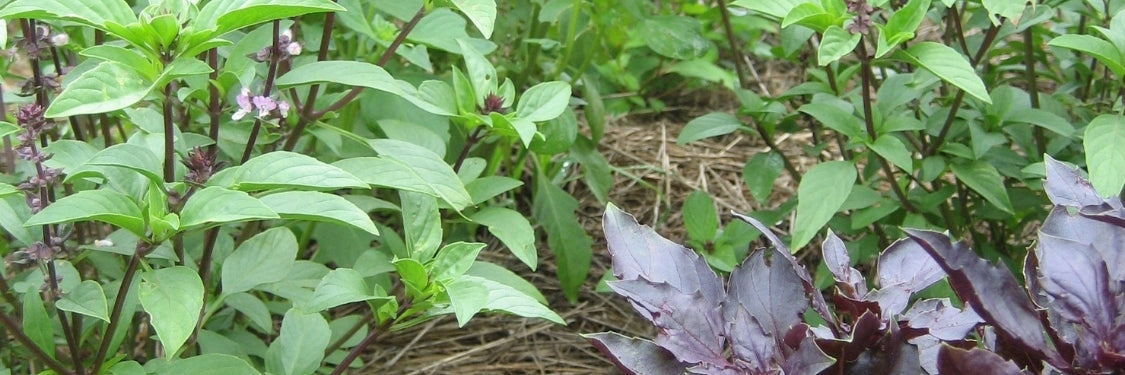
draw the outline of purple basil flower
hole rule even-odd
[[[294,40],[291,29],[286,29],[279,34],[278,39],[278,52],[277,61],[283,61],[302,53],[302,46],[298,42]],[[272,54],[272,45],[264,47],[258,51],[248,56],[257,62],[265,62],[269,61]]]
[[[256,109],[258,112],[256,117],[260,119],[283,118],[287,116],[290,106],[288,102],[270,97],[257,95],[252,95],[248,88],[244,87],[241,92],[236,98],[239,109],[232,115],[232,119],[238,121]]]

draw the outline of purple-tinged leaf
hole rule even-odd
[[[735,217],[748,223],[755,227],[759,232],[766,236],[776,250],[782,253],[796,271],[802,282],[806,294],[810,295],[813,309],[824,319],[828,322],[831,329],[837,326],[834,315],[830,311],[825,300],[819,290],[814,286],[812,277],[804,267],[799,264],[782,241],[765,225],[759,221],[751,217],[732,212]]]
[[[1007,361],[998,355],[989,351],[978,349],[965,350],[945,345],[940,350],[938,356],[938,368],[940,373],[945,374],[976,375],[1029,375],[1021,370],[1015,363]]]
[[[836,366],[844,366],[848,363],[856,360],[867,348],[872,347],[882,338],[884,325],[876,314],[868,312],[855,319],[855,322],[852,326],[851,337],[845,338],[817,339],[816,343],[821,350],[840,361]]]
[[[1052,203],[1058,205],[1081,208],[1083,207],[1101,205],[1104,201],[1095,190],[1088,180],[1082,177],[1078,170],[1064,164],[1047,155],[1045,159],[1046,179],[1043,187]]]
[[[1097,206],[1095,207],[1086,207],[1079,210],[1079,214],[1084,217],[1116,226],[1120,229],[1125,229],[1125,210],[1118,207]]]
[[[769,368],[776,367],[782,354],[777,352],[778,344],[774,337],[764,329],[757,319],[751,316],[745,308],[739,305],[733,319],[729,323],[728,338],[734,359],[744,362],[746,366],[755,373],[765,373]]]
[[[924,369],[927,374],[938,374],[937,363],[937,357],[942,344],[941,340],[931,335],[922,335],[908,340],[909,343],[915,345],[918,351],[918,357],[920,366]]]
[[[979,323],[983,322],[977,314],[968,306],[963,310],[951,306],[949,300],[945,298],[939,299],[928,299],[915,302],[910,309],[900,318],[907,321],[907,325],[912,328],[925,329],[934,337],[949,341],[961,340]]]
[[[952,243],[946,235],[934,232],[907,229],[906,234],[920,244],[942,267],[948,275],[949,283],[956,294],[970,305],[984,321],[996,327],[1001,334],[1007,336],[1023,350],[1056,365],[1061,365],[1063,361],[1047,342],[1042,333],[1043,327],[1033,305],[1010,272],[1004,267],[991,264],[975,255],[963,242]]]
[[[898,329],[897,325],[891,324],[889,333],[885,338],[887,349],[880,351],[876,351],[882,365],[883,371],[879,371],[880,374],[897,375],[915,375],[919,373],[921,366],[919,355],[919,349],[915,346],[909,343],[905,338],[902,331]]]
[[[686,370],[686,366],[680,362],[666,350],[660,347],[651,341],[637,338],[629,338],[613,332],[605,332],[581,335],[586,338],[617,366],[617,368],[630,375],[682,375]]]
[[[727,362],[723,352],[725,340],[723,323],[717,306],[708,304],[705,298],[697,291],[687,295],[667,283],[653,283],[643,279],[616,281],[607,283],[611,289],[628,299],[640,313],[650,312],[653,324],[661,331],[655,340],[656,344],[668,350],[680,360],[689,363],[700,363],[723,364]]]
[[[845,245],[842,240],[829,229],[827,237],[823,243],[822,250],[825,264],[831,273],[844,294],[853,299],[859,299],[864,297],[867,293],[867,289],[866,280],[859,271],[851,267],[849,254]]]
[[[844,320],[851,320],[864,314],[870,311],[875,317],[885,316],[882,312],[880,304],[871,300],[864,299],[860,300],[850,298],[840,294],[833,294],[833,303],[838,316],[848,316],[853,319],[841,319]],[[877,289],[875,292],[879,292]]]
[[[723,305],[723,315],[728,322],[734,322],[740,306],[759,321],[766,332],[777,341],[795,325],[801,323],[803,314],[808,307],[808,301],[801,280],[792,264],[785,260],[785,254],[781,249],[754,251],[738,268],[730,274],[727,299]],[[766,254],[770,254],[770,259],[766,259]]]
[[[1125,281],[1125,251],[1121,250],[1122,244],[1125,244],[1125,230],[1111,224],[1078,215],[1070,215],[1065,207],[1054,207],[1040,229],[1040,233],[1083,243],[1089,243],[1100,255],[1107,264],[1111,280]]]
[[[1038,275],[1043,291],[1053,299],[1052,308],[1066,321],[1083,325],[1089,330],[1089,334],[1105,339],[1102,335],[1108,334],[1114,325],[1114,319],[1119,315],[1114,295],[1110,293],[1108,275],[1105,263],[1090,245],[1045,234],[1040,234],[1036,254],[1041,261]]]
[[[813,337],[807,336],[800,344],[796,351],[787,357],[786,362],[782,365],[783,373],[787,375],[813,375],[818,374],[833,365],[835,361],[821,350],[815,342]]]
[[[1036,251],[1027,251],[1022,270],[1025,277],[1025,286],[1032,301],[1040,307],[1047,306],[1049,302],[1046,296],[1043,292],[1037,277],[1029,277],[1037,274],[1037,270],[1039,266],[1039,261],[1036,255]]]
[[[720,366],[716,366],[711,364],[704,363],[687,369],[687,373],[691,374],[706,375],[742,375],[746,373],[733,366],[728,366],[724,367]]]
[[[879,256],[878,271],[878,281],[884,296],[905,293],[907,299],[914,293],[923,289],[935,283],[946,276],[940,265],[916,242],[908,239],[902,239],[892,244]],[[891,298],[884,305],[884,300],[879,300],[885,316],[889,317],[901,313],[906,307],[906,301],[896,298]],[[899,289],[893,292],[887,289]]]
[[[657,283],[665,283],[687,294],[699,291],[709,306],[717,306],[723,299],[723,286],[717,275],[698,254],[662,237],[649,227],[638,224],[635,218],[611,204],[607,207],[603,219],[603,228],[612,258],[613,269],[617,278],[621,280],[633,280],[641,278]]]

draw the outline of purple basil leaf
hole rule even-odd
[[[942,344],[941,340],[931,335],[922,335],[908,340],[908,342],[916,346],[918,351],[918,357],[920,366],[924,369],[927,374],[935,375],[939,374],[937,366],[937,357]]]
[[[1015,363],[1006,360],[994,353],[985,350],[977,349],[965,350],[946,345],[939,350],[938,361],[938,368],[940,373],[945,374],[976,375],[1026,375]]]
[[[606,210],[603,220],[603,227],[612,259],[613,269],[617,278],[621,280],[633,280],[641,278],[657,283],[665,283],[685,293],[700,292],[709,306],[717,306],[723,299],[723,286],[717,275],[698,254],[662,237],[649,227],[640,225],[633,217],[610,204]]]
[[[940,265],[916,242],[908,239],[902,239],[889,246],[885,251],[880,254],[877,273],[879,285],[881,289],[895,288],[906,294],[907,299],[913,294],[939,281],[946,276]],[[880,300],[881,305],[885,316],[891,316],[901,313],[906,306],[904,300],[901,305],[897,303],[885,304]]]
[[[1036,251],[1027,251],[1023,266],[1023,270],[1025,285],[1029,295],[1034,303],[1039,306],[1047,306],[1049,302],[1040,285],[1036,276],[1037,272],[1039,265],[1039,261],[1036,255]]]
[[[666,350],[647,340],[627,337],[611,332],[581,335],[586,338],[617,366],[617,368],[630,375],[682,375],[686,370],[686,366],[680,362]]]
[[[732,366],[722,367],[704,363],[687,369],[687,373],[691,374],[708,375],[742,375],[746,373]]]
[[[740,306],[759,321],[763,328],[775,341],[781,339],[790,328],[802,321],[802,316],[809,304],[801,280],[792,264],[785,260],[785,253],[775,249],[769,250],[755,251],[738,267],[730,274],[727,299],[723,305],[723,315],[729,323],[737,321],[737,313]],[[771,255],[770,259],[766,259],[767,254]]]
[[[1086,179],[1082,177],[1078,170],[1064,164],[1047,155],[1045,159],[1046,179],[1043,187],[1052,203],[1058,205],[1082,208],[1080,207],[1101,205],[1104,201]]]
[[[1094,206],[1090,207],[1086,207],[1079,210],[1079,214],[1084,217],[1109,224],[1110,224],[1119,228],[1125,228],[1125,211],[1118,207],[1098,206]]]
[[[844,294],[853,299],[859,299],[864,297],[867,293],[867,289],[866,280],[859,271],[851,267],[849,254],[843,241],[830,230],[823,244],[822,249],[825,264],[833,276],[835,280],[843,290]]]
[[[1121,250],[1122,244],[1125,244],[1125,231],[1116,226],[1079,215],[1070,215],[1065,207],[1055,207],[1048,216],[1040,229],[1040,233],[1079,242],[1088,243],[1100,254],[1102,259],[1107,263],[1107,268],[1110,272],[1110,280],[1125,281],[1125,251]]]
[[[778,343],[745,308],[739,305],[733,319],[728,321],[730,325],[728,339],[730,343],[732,353],[736,359],[744,362],[746,367],[750,369],[755,373],[763,373],[779,364]]]
[[[908,305],[911,292],[900,284],[898,284],[871,291],[867,296],[867,300],[874,301],[878,304],[884,318],[890,320],[896,315],[900,314]]]
[[[1108,272],[1105,263],[1090,245],[1045,234],[1040,234],[1036,254],[1041,261],[1038,275],[1043,291],[1053,299],[1052,308],[1066,321],[1084,325],[1096,337],[1108,334],[1114,325],[1114,319],[1119,315],[1114,295],[1110,293],[1109,287]]]
[[[698,363],[727,364],[723,349],[725,339],[722,318],[714,305],[709,305],[704,297],[697,291],[687,295],[667,283],[653,283],[646,280],[625,280],[608,282],[609,287],[632,302],[635,308],[643,309],[651,313],[653,323],[661,331],[655,340],[657,344],[673,353],[680,360],[689,363]]]
[[[977,256],[963,242],[952,243],[947,235],[934,232],[906,229],[906,234],[920,244],[939,263],[949,276],[948,280],[952,288],[959,297],[973,307],[977,314],[986,322],[994,326],[1002,333],[1019,345],[1024,352],[1030,353],[1053,364],[1060,365],[1064,362],[1047,342],[1043,335],[1043,326],[1033,305],[1010,272],[1005,267],[993,265]]]
[[[734,216],[752,225],[768,239],[776,250],[783,255],[790,262],[800,278],[806,294],[810,295],[813,309],[832,327],[837,327],[834,315],[829,310],[827,304],[819,290],[814,286],[812,277],[804,267],[799,264],[795,258],[791,255],[789,250],[785,245],[769,228],[759,221],[751,217],[732,212]]]
[[[891,348],[878,353],[883,357],[883,362],[888,363],[884,366],[888,371],[881,371],[880,374],[909,375],[917,375],[920,371],[921,365],[919,355],[919,349],[908,342],[897,325],[891,324],[889,335],[884,338],[889,341],[886,345]]]
[[[784,364],[782,365],[783,373],[787,375],[813,375],[818,374],[833,365],[835,361],[821,350],[816,343],[813,337],[804,337],[796,351],[788,356]]]
[[[907,321],[909,327],[928,330],[929,335],[948,341],[962,340],[977,324],[982,322],[979,316],[968,306],[963,310],[953,307],[947,298],[929,299],[918,301],[900,318]]]

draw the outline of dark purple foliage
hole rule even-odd
[[[996,329],[995,340],[985,340],[988,351],[980,349],[964,350],[943,345],[937,366],[945,373],[976,374],[1006,374],[1041,373],[1045,370],[1066,374],[1125,373],[1125,212],[1118,198],[1101,199],[1078,171],[1048,157],[1046,162],[1047,178],[1044,187],[1055,207],[1042,226],[1035,249],[1029,252],[1023,268],[1027,287],[1020,290],[1015,279],[1005,267],[993,265],[979,258],[964,243],[953,243],[946,235],[922,231],[907,231],[908,235],[928,251],[949,275],[949,281],[955,292],[978,312],[985,322]]]
[[[659,329],[657,337],[651,341],[608,333],[585,335],[622,370],[632,374],[681,374],[685,372],[699,374],[817,374],[833,363],[819,348],[801,317],[809,304],[808,290],[805,285],[808,274],[787,253],[778,249],[754,252],[732,273],[728,289],[699,255],[658,235],[649,227],[640,225],[630,216],[611,205],[606,211],[603,224],[617,280],[608,283],[612,289],[629,300],[635,309]]]

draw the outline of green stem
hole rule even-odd
[[[551,80],[557,80],[564,70],[572,52],[574,47],[577,25],[582,6],[582,0],[573,0],[570,10],[570,17],[568,22],[566,38],[564,42],[564,47],[562,53],[557,57],[554,69],[551,75]]]

